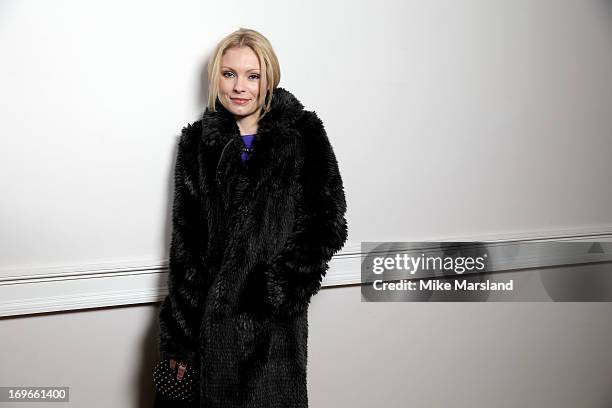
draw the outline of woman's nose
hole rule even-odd
[[[242,92],[245,88],[244,89],[243,81],[241,78],[237,78],[234,85],[234,91],[238,92]]]

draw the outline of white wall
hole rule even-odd
[[[308,382],[310,406],[314,408],[422,407],[433,408],[503,408],[526,407],[551,408],[608,408],[612,399],[609,386],[612,375],[612,354],[608,351],[612,340],[611,303],[361,303],[359,286],[325,289],[313,298],[309,313]],[[70,386],[70,403],[54,403],[52,407],[129,408],[151,408],[153,392],[150,372],[157,361],[157,305],[137,306],[56,313],[0,320],[1,386]],[[41,403],[0,404],[4,407],[39,408]]]
[[[1,228],[0,269],[164,258],[168,242],[171,175],[176,139],[183,125],[197,119],[204,107],[205,62],[216,41],[240,26],[254,27],[267,35],[277,50],[283,69],[281,83],[323,118],[339,159],[347,191],[351,243],[370,240],[414,240],[437,237],[580,228],[612,224],[612,194],[607,180],[612,172],[612,24],[609,4],[601,1],[405,1],[373,2],[266,2],[264,7],[246,2],[68,2],[4,1],[0,3],[0,135]]]
[[[359,282],[359,242],[498,238],[595,237],[612,234],[612,191],[610,185],[612,142],[612,4],[606,0],[493,1],[489,0],[282,2],[101,2],[0,0],[0,316],[20,316],[0,319],[0,361],[7,361],[0,383],[51,381],[70,350],[76,362],[94,364],[101,379],[128,363],[127,383],[107,381],[110,406],[133,406],[154,357],[155,305],[164,295],[166,258],[169,244],[173,165],[179,129],[201,116],[205,103],[206,60],[217,41],[240,26],[258,29],[272,41],[282,65],[281,84],[322,117],[339,160],[348,200],[349,243],[334,261],[324,285]],[[373,327],[386,335],[375,343],[403,363],[416,352],[405,347],[411,334],[420,329],[419,353],[432,357],[420,383],[417,371],[396,386],[433,406],[446,406],[453,397],[465,406],[489,406],[514,390],[498,385],[533,377],[533,389],[525,381],[519,391],[532,406],[574,406],[603,407],[610,375],[604,349],[611,336],[608,305],[443,305],[357,304],[356,289],[326,289],[325,312],[311,314],[311,324],[320,330],[314,339],[344,361],[336,365],[313,362],[316,406],[325,406],[321,388],[327,386],[334,396],[353,395],[344,406],[358,406],[367,397],[360,393],[371,380],[365,376],[338,383],[341,367],[360,362],[349,342]],[[533,350],[532,358],[544,355],[553,362],[512,363],[524,348],[512,349],[500,366],[474,349],[474,371],[466,358],[455,360],[443,382],[435,386],[432,377],[448,368],[448,359],[433,360],[443,343],[429,341],[450,334],[494,349],[499,340]],[[82,393],[93,385],[77,369],[64,379]],[[474,389],[455,395],[451,375],[473,377]],[[347,327],[344,338],[326,325],[331,312]],[[375,324],[381,320],[406,322],[399,333]],[[490,391],[479,399],[474,393],[485,376]],[[430,326],[451,315],[458,317],[449,326]],[[568,356],[570,351],[588,349],[582,361]],[[471,316],[479,316],[484,331],[474,331]],[[110,358],[101,355],[123,333]],[[74,310],[70,313],[26,316],[31,313]],[[375,359],[366,343],[361,358]],[[400,405],[401,394],[392,393],[388,401]],[[500,314],[507,319],[485,327]],[[537,333],[535,344],[523,336]],[[555,382],[565,385],[553,396]],[[139,305],[106,310],[97,307]],[[376,373],[376,364],[364,372]]]

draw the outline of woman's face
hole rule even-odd
[[[258,104],[260,81],[260,67],[258,57],[250,47],[241,47],[239,48],[231,48],[226,51],[221,60],[219,87],[218,97],[223,106],[229,111],[238,119],[249,117],[258,118],[260,106]]]

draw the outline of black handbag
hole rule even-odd
[[[197,373],[194,369],[195,367],[188,366],[181,381],[176,378],[176,370],[171,369],[169,359],[158,362],[153,371],[153,381],[158,392],[165,398],[171,400],[178,400],[191,401],[195,400],[196,394],[198,392],[197,385],[199,379]]]

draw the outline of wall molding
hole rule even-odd
[[[160,302],[166,296],[167,260],[143,260],[117,261],[65,266],[6,268],[0,270],[0,317],[25,315],[72,310],[82,310],[102,307],[121,306]],[[548,231],[534,231],[500,234],[472,236],[434,237],[403,240],[407,242],[423,241],[436,242],[467,242],[474,241],[490,243],[503,254],[503,250],[524,242],[571,241],[612,241],[612,225],[594,227]],[[357,284],[361,282],[360,266],[362,254],[360,242],[351,242],[331,260],[329,272],[323,281],[323,287]],[[534,263],[529,254],[499,258],[499,264],[495,270],[505,270],[542,267],[566,264],[571,257],[546,258],[545,262]],[[594,255],[590,258],[580,258],[580,262],[601,262],[601,256]]]

